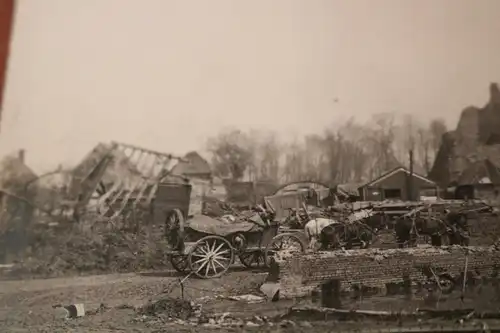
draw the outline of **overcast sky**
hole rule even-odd
[[[344,115],[355,115],[364,119],[374,113],[393,111],[419,115],[426,120],[439,114],[455,125],[461,110],[470,104],[481,106],[487,101],[489,82],[500,81],[500,0],[159,0],[22,0],[18,3],[0,136],[0,153],[20,148],[27,149],[27,162],[40,172],[60,163],[75,164],[99,141],[117,140],[163,151],[181,154],[202,147],[205,139],[224,127],[235,126],[271,129],[283,133],[302,133],[319,131]]]

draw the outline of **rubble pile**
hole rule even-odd
[[[202,212],[204,216],[205,215],[212,217],[218,217],[226,215],[235,215],[238,211],[230,204],[213,197],[206,196],[204,199]]]
[[[44,226],[38,226],[29,231],[30,246],[23,255],[23,259],[16,263],[7,276],[14,278],[45,277],[121,272],[165,268],[168,262],[164,254],[166,245],[161,233],[155,228],[143,225],[140,229],[124,227],[113,227],[109,225],[100,225],[87,231],[83,230],[80,224],[61,228],[55,228]]]
[[[150,323],[159,321],[164,324],[173,323],[182,325],[199,326],[210,328],[231,327],[259,327],[266,324],[270,326],[274,324],[268,317],[253,316],[244,319],[230,312],[218,313],[204,311],[201,304],[198,304],[192,301],[188,301],[183,299],[166,297],[155,301],[151,301],[135,312],[140,316],[133,320],[139,322],[146,322]]]
[[[159,315],[171,318],[186,320],[195,314],[195,310],[191,302],[182,299],[166,297],[153,302],[150,302],[142,307],[139,311],[139,314],[150,316],[154,316]]]

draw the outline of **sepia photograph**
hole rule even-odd
[[[500,36],[500,0],[0,0],[0,332],[25,333],[297,332],[420,333],[449,332],[500,332]]]

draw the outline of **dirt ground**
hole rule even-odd
[[[180,325],[165,319],[166,323],[160,318],[144,316],[137,313],[136,309],[147,303],[165,297],[180,298],[182,292],[178,282],[181,277],[172,271],[156,272],[156,273],[124,274],[30,280],[0,281],[0,331],[5,332],[160,332],[170,327],[169,331],[210,330],[210,324],[192,326],[183,321]],[[236,268],[232,272],[218,279],[204,280],[189,278],[184,282],[184,299],[202,304],[204,313],[209,314],[229,312],[244,325],[255,316],[273,315],[286,309],[291,304],[286,302],[253,304],[225,299],[233,295],[257,294],[259,286],[268,274],[264,272],[249,272]],[[52,307],[58,305],[69,305],[83,302],[87,313],[85,317],[74,319],[61,319],[56,317],[57,310]],[[104,309],[99,311],[100,304],[104,304]]]
[[[275,318],[287,312],[290,307],[296,305],[298,301],[263,302],[254,304],[229,299],[230,296],[251,294],[259,295],[258,288],[267,276],[267,272],[246,270],[234,266],[229,273],[218,279],[204,280],[190,278],[185,281],[182,289],[179,283],[181,276],[171,270],[163,270],[164,264],[161,248],[149,246],[151,241],[122,242],[126,250],[113,252],[105,245],[111,242],[116,249],[117,240],[105,237],[101,240],[90,243],[88,238],[72,236],[63,246],[41,246],[33,250],[34,255],[42,252],[41,258],[58,258],[58,260],[36,260],[26,268],[27,276],[53,276],[78,272],[92,273],[104,271],[112,264],[120,269],[124,267],[130,271],[154,268],[154,272],[98,275],[73,277],[58,277],[47,279],[3,280],[0,271],[0,332],[172,332],[206,332],[210,331],[233,332],[302,332],[311,331],[312,326],[316,332],[348,331],[369,328],[392,329],[398,323],[388,323],[361,321],[356,322],[312,321],[297,320],[287,321]],[[183,306],[176,306],[178,312],[193,305],[202,305],[201,313],[193,308],[191,319],[170,311],[158,311],[154,314],[141,312],[141,308],[148,303],[166,299],[184,299]],[[418,300],[398,302],[392,298],[363,304],[363,308],[378,310],[383,305],[396,311],[406,307],[419,308],[425,301]],[[84,304],[86,313],[83,318],[65,319],[60,317],[61,309],[54,309],[55,305]],[[497,292],[483,291],[479,298],[487,300],[488,308],[500,303],[500,286]],[[438,321],[431,325],[456,325],[456,320],[446,322]],[[385,244],[394,245],[394,239],[381,237],[380,241]],[[40,237],[47,243],[52,243],[54,238]],[[423,323],[405,323],[405,326],[419,326]],[[458,304],[457,299],[448,299],[449,304]],[[471,291],[472,296],[478,297],[478,291]],[[225,320],[220,319],[222,314],[229,314]],[[44,248],[53,249],[47,253],[42,253]],[[149,258],[145,262],[133,258]],[[491,321],[490,326],[500,326]],[[130,249],[130,243],[138,245]],[[148,248],[145,254],[143,248]]]
[[[218,279],[207,280],[186,279],[183,296],[187,304],[191,302],[202,305],[202,318],[196,323],[186,318],[169,317],[162,313],[143,315],[138,309],[148,302],[168,298],[181,298],[182,291],[178,282],[180,277],[172,271],[151,273],[123,274],[30,280],[0,281],[0,332],[165,332],[206,332],[210,331],[235,332],[304,332],[314,327],[315,331],[347,331],[364,328],[368,325],[372,328],[387,328],[387,324],[372,322],[335,323],[330,322],[288,321],[273,320],[272,318],[285,313],[296,301],[265,302],[252,304],[245,301],[229,300],[229,296],[250,294],[258,295],[258,287],[265,280],[267,273],[260,271],[246,271],[235,267],[230,273]],[[84,317],[73,319],[65,319],[58,316],[59,311],[52,307],[59,304],[68,305],[83,302],[87,313]],[[217,320],[224,312],[231,319]],[[411,326],[419,323],[406,323]],[[447,324],[456,325],[455,321]],[[438,326],[444,323],[433,323]]]

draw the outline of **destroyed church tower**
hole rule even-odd
[[[492,83],[490,86],[490,98],[489,102],[485,107],[481,116],[479,124],[479,139],[482,143],[489,144],[493,144],[497,143],[500,144],[500,91],[497,83]]]
[[[437,154],[436,159],[429,175],[431,179],[437,182],[440,186],[445,187],[455,182],[457,182],[466,169],[475,163],[487,160],[496,167],[500,167],[500,90],[497,83],[491,83],[489,89],[489,99],[487,103],[484,107],[480,108],[473,106],[467,107],[462,112],[457,127],[454,131],[447,132],[443,137],[441,146]]]

